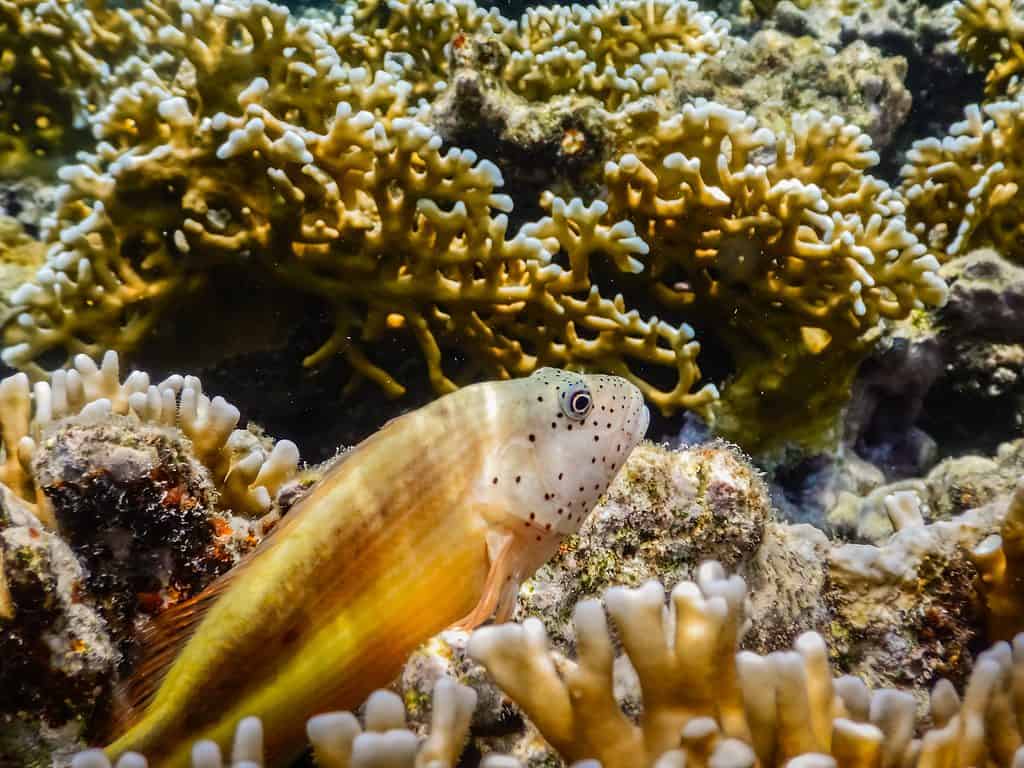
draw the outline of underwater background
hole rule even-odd
[[[301,607],[311,628],[335,613],[354,644],[344,690],[322,718],[284,672],[262,719],[245,720],[243,683],[220,680],[181,688],[190,703],[146,758],[149,765],[491,766],[800,766],[1024,766],[1024,410],[1024,6],[1010,0],[604,0],[591,4],[394,0],[276,3],[260,0],[0,0],[0,766],[138,767],[143,757],[88,751],[125,735],[126,701],[134,717],[224,585]],[[496,622],[451,625],[474,570],[461,559],[480,506],[504,510],[500,531],[519,547],[505,589],[473,583]],[[338,551],[294,555],[314,576],[294,582],[247,575],[331,504],[354,528],[322,528]],[[307,647],[302,632],[273,651],[225,608],[223,665],[271,679]],[[497,392],[548,367],[574,372],[535,396],[542,440],[512,406],[475,412],[469,391]],[[610,404],[581,373],[618,376],[649,412],[613,426]],[[546,473],[584,472],[587,458],[605,474],[555,496]],[[477,476],[499,487],[483,506],[459,484]],[[316,557],[348,566],[336,595]],[[575,436],[561,433],[580,391],[587,401]],[[311,746],[300,755],[276,734],[295,731]],[[592,407],[595,452],[578,452]],[[502,560],[493,539],[479,541],[492,569]],[[641,420],[648,438],[627,454]]]

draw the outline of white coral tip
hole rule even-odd
[[[201,740],[194,743],[191,751],[192,763],[193,768],[222,768],[223,762],[220,749],[216,742],[209,740]]]
[[[72,759],[71,764],[71,768],[111,768],[110,762],[102,750],[98,749],[92,749],[77,753]]]
[[[250,761],[259,764],[263,759],[263,726],[259,717],[246,717],[237,724],[232,749],[232,762]]]

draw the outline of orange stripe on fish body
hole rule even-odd
[[[542,369],[526,379],[472,385],[396,419],[351,452],[288,514],[269,539],[249,558],[194,600],[159,617],[146,643],[151,654],[125,688],[141,717],[106,749],[113,758],[131,749],[146,754],[154,768],[188,766],[192,741],[209,737],[227,749],[237,720],[252,714],[263,718],[268,765],[283,764],[303,748],[305,719],[327,710],[356,708],[372,690],[390,684],[416,646],[453,623],[472,628],[496,614],[503,621],[512,613],[519,583],[556,551],[560,542],[580,525],[647,429],[648,414],[638,390],[624,379]]]

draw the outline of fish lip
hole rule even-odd
[[[645,437],[650,424],[650,412],[648,407],[645,404],[642,408],[642,423],[643,425],[639,435],[641,439]]]

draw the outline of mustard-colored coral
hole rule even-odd
[[[964,254],[980,246],[991,245],[1012,261],[1024,261],[1024,208],[1019,190],[1024,180],[1024,162],[1019,149],[1024,141],[1024,96],[1024,91],[1012,99],[967,107],[964,120],[951,126],[948,137],[917,140],[907,155],[907,162],[902,169],[903,191],[908,207],[907,218],[916,234],[947,259]]]
[[[159,43],[162,57],[128,86],[117,89],[90,121],[99,144],[80,163],[62,168],[63,193],[46,266],[11,297],[17,309],[6,326],[4,360],[40,375],[39,357],[50,350],[95,354],[105,347],[134,350],[181,298],[207,284],[213,271],[237,270],[318,298],[333,316],[334,333],[307,363],[342,354],[356,374],[397,395],[404,389],[368,350],[385,338],[404,333],[420,346],[435,390],[445,392],[457,383],[442,363],[450,346],[469,360],[461,376],[517,377],[541,365],[602,369],[629,377],[665,413],[688,407],[707,413],[717,389],[701,385],[691,322],[715,327],[738,367],[720,415],[724,431],[754,449],[820,434],[844,399],[850,378],[879,322],[944,299],[936,261],[903,225],[903,204],[894,191],[865,171],[878,160],[859,129],[815,113],[795,117],[776,135],[743,113],[702,100],[678,110],[671,100],[673,81],[708,57],[721,55],[726,26],[685,0],[606,0],[594,7],[534,9],[518,25],[468,2],[365,4],[335,24],[293,19],[265,0],[224,0],[219,3],[148,5],[130,16],[148,47]],[[492,59],[503,87],[517,99],[586,98],[607,124],[611,157],[592,202],[547,192],[540,202],[549,215],[508,231],[513,200],[501,193],[502,173],[473,152],[449,148],[431,125],[432,104],[469,35],[504,50]],[[659,316],[645,318],[605,288],[612,279],[657,308]],[[809,411],[817,416],[794,425],[789,414]]]
[[[971,64],[978,69],[986,72],[986,95],[990,98],[1016,94],[1020,87],[1020,75],[1024,68],[1024,20],[1012,0],[962,0],[954,4],[955,23],[954,34],[960,54]]]
[[[7,175],[65,159],[76,148],[84,144],[87,136],[87,118],[121,81],[114,73],[138,48],[140,30],[128,13],[96,0],[3,0],[0,4],[0,175]]]
[[[397,394],[402,387],[367,358],[351,338],[373,341],[389,331],[395,315],[408,325],[424,351],[435,387],[442,392],[454,387],[443,372],[437,338],[458,337],[488,375],[522,375],[541,365],[589,364],[626,373],[623,358],[674,366],[679,376],[677,404],[706,404],[711,393],[688,394],[698,374],[689,332],[627,311],[622,301],[604,299],[590,286],[586,259],[595,250],[627,255],[647,249],[627,225],[603,226],[578,203],[570,270],[556,266],[541,240],[522,234],[506,238],[507,218],[492,209],[510,207],[510,200],[494,193],[502,178],[494,166],[469,152],[440,152],[440,141],[427,127],[400,118],[388,126],[343,104],[326,135],[286,124],[257,102],[259,82],[242,116],[218,115],[203,128],[205,152],[190,148],[192,129],[176,143],[174,121],[191,127],[197,120],[177,97],[144,92],[154,109],[170,115],[171,141],[143,154],[113,161],[105,178],[83,168],[66,170],[65,178],[80,197],[63,209],[61,254],[51,253],[51,262],[72,265],[58,279],[63,291],[31,283],[13,298],[31,308],[34,329],[6,351],[6,360],[20,364],[56,345],[88,353],[107,343],[130,348],[161,316],[169,302],[195,286],[213,264],[230,262],[268,270],[277,280],[323,298],[335,309],[335,333],[309,362],[340,351],[357,371]],[[155,210],[149,220],[133,215],[140,199],[166,193],[174,189],[173,203]],[[129,260],[127,251],[144,243],[151,249]]]
[[[989,636],[998,639],[1010,639],[1024,630],[1024,478],[1020,479],[1007,505],[1005,516],[998,533],[986,539],[973,550],[972,556],[981,573],[981,589],[985,599]]]
[[[471,152],[442,151],[440,136],[410,118],[381,119],[341,101],[332,120],[312,110],[337,100],[353,74],[334,61],[310,28],[272,24],[262,44],[270,60],[285,60],[274,83],[258,77],[239,90],[236,113],[219,112],[221,94],[202,99],[217,79],[196,78],[191,90],[150,77],[118,93],[98,116],[93,130],[106,141],[88,163],[62,170],[68,188],[57,225],[60,242],[48,259],[55,278],[27,285],[13,297],[26,310],[9,333],[5,360],[22,365],[55,346],[90,354],[107,345],[129,350],[140,341],[176,298],[198,286],[214,266],[232,262],[238,269],[265,269],[281,282],[325,299],[335,315],[335,333],[308,362],[341,352],[357,372],[396,394],[403,387],[369,359],[355,339],[370,343],[404,324],[422,347],[435,389],[445,392],[454,386],[442,370],[439,343],[455,338],[489,376],[522,375],[541,365],[591,366],[627,374],[656,398],[655,389],[630,370],[628,360],[676,369],[676,381],[661,397],[674,406],[704,407],[714,390],[690,392],[699,375],[690,328],[641,318],[619,299],[603,298],[591,284],[587,259],[596,251],[624,258],[648,250],[629,225],[602,222],[603,204],[570,203],[575,227],[543,241],[524,232],[508,238],[506,215],[513,201],[495,192],[503,181],[496,167]],[[384,113],[406,96],[400,81],[379,72],[369,87],[350,87],[349,101]],[[237,11],[257,29],[264,14],[275,20],[281,9],[255,3]],[[569,254],[570,270],[551,262],[563,247]],[[153,201],[146,217],[136,216],[140,200]],[[229,13],[210,14],[219,25]]]
[[[478,35],[498,42],[507,49],[499,76],[512,91],[533,101],[571,93],[593,96],[610,108],[645,95],[668,89],[673,75],[682,74],[706,57],[719,55],[729,25],[686,0],[602,0],[594,5],[529,8],[518,25],[492,10],[486,12],[469,0],[427,3],[399,1],[365,0],[328,35],[332,44],[344,58],[380,68],[387,56],[407,57],[415,96],[428,96],[442,90],[450,74],[448,56],[451,47],[468,46],[467,36]]]
[[[671,118],[637,126],[636,151],[605,167],[611,218],[627,217],[652,246],[643,275],[655,297],[669,308],[693,312],[727,340],[739,372],[726,391],[719,428],[754,449],[785,435],[791,412],[805,411],[829,420],[845,398],[853,372],[881,318],[903,317],[916,308],[945,301],[946,286],[935,273],[939,262],[905,225],[903,201],[888,185],[864,172],[879,160],[867,136],[855,127],[814,112],[793,116],[788,133],[775,136],[743,113],[699,100]],[[811,434],[822,432],[822,423],[803,424]]]
[[[732,765],[739,766],[1017,765],[1024,755],[1021,725],[1024,705],[1017,681],[1024,666],[1024,635],[1013,646],[1002,642],[979,656],[962,701],[946,680],[936,685],[931,696],[931,728],[917,731],[914,697],[898,690],[870,690],[857,677],[834,678],[824,640],[814,632],[798,637],[793,650],[764,656],[736,650],[743,626],[744,582],[736,576],[728,578],[716,563],[702,565],[695,583],[685,582],[673,589],[667,613],[664,588],[653,581],[637,589],[613,588],[604,594],[604,608],[597,599],[579,602],[574,613],[577,660],[566,660],[549,651],[545,631],[538,619],[477,630],[470,641],[469,653],[482,663],[552,745],[567,760],[595,759],[604,768]],[[624,714],[613,690],[620,667],[604,610],[611,618],[624,651],[639,680],[644,705],[638,723]]]

